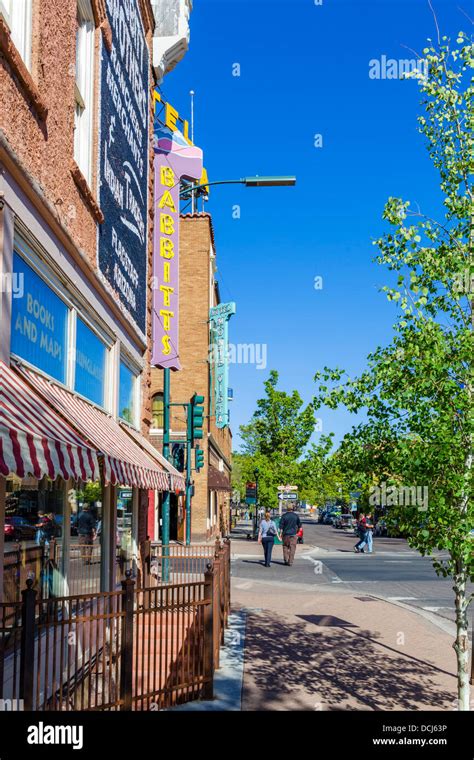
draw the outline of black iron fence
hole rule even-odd
[[[19,600],[6,600],[0,604],[0,699],[21,701],[25,710],[159,710],[192,700],[212,698],[214,669],[219,666],[219,652],[228,618],[230,603],[230,543],[213,547],[213,556],[207,556],[204,572],[197,572],[192,547],[187,547],[187,566],[181,548],[165,547],[165,560],[179,560],[179,573],[184,577],[188,568],[188,580],[138,586],[129,576],[117,591],[79,594],[59,597],[44,597],[29,578]]]

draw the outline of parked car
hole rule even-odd
[[[324,520],[324,524],[333,524],[337,516],[341,513],[337,511],[330,511],[326,516]]]
[[[384,520],[379,520],[376,524],[374,528],[374,536],[381,537],[387,536],[388,533],[386,521]]]
[[[10,524],[5,521],[4,530],[4,540],[14,540],[15,538],[15,531],[14,526]]]
[[[36,526],[30,522],[25,517],[20,516],[5,517],[5,526],[9,525],[12,527],[14,540],[18,541],[27,540],[34,540],[36,535]]]
[[[340,516],[338,522],[338,527],[346,531],[352,531],[356,528],[357,524],[357,520],[350,514],[344,514]]]

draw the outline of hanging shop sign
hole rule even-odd
[[[201,149],[193,145],[187,137],[177,127],[178,113],[166,102],[162,118],[160,109],[155,108],[154,138],[155,155],[154,160],[154,219],[153,264],[152,354],[151,365],[176,370],[181,368],[179,358],[179,205],[180,183],[182,179],[199,180],[203,172],[203,154]],[[155,105],[162,102],[160,94],[155,91]]]
[[[113,45],[110,52],[102,43],[101,68],[101,91],[99,203],[105,219],[99,230],[98,257],[99,272],[113,290],[125,311],[129,313],[142,334],[146,333],[147,287],[149,113],[149,53],[141,16],[139,0],[121,2],[106,0],[106,9],[112,32]]]
[[[229,425],[229,390],[228,386],[229,378],[228,324],[230,318],[236,311],[236,306],[234,302],[229,302],[210,308],[210,318],[213,337],[213,344],[210,358],[214,384],[214,396],[216,427],[224,428]]]

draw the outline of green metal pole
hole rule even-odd
[[[169,553],[170,531],[170,491],[163,492],[162,509],[162,544],[163,548],[162,567],[162,578],[164,582],[169,582]],[[170,369],[165,367],[163,379],[163,409],[164,413],[163,424],[163,455],[169,462],[170,458]]]
[[[186,545],[190,545],[191,541],[191,474],[192,464],[191,460],[192,452],[192,442],[191,438],[192,432],[192,422],[191,418],[192,412],[191,404],[187,404],[187,431],[186,454],[186,489],[185,496],[186,500],[185,505],[186,527]]]

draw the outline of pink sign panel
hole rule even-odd
[[[154,192],[154,206],[155,222],[154,226],[152,324],[152,351],[151,364],[160,368],[181,369],[179,358],[179,204],[180,182],[182,178],[197,180],[202,176],[203,164],[202,150],[188,143],[178,130],[173,131],[160,124],[155,124]]]

